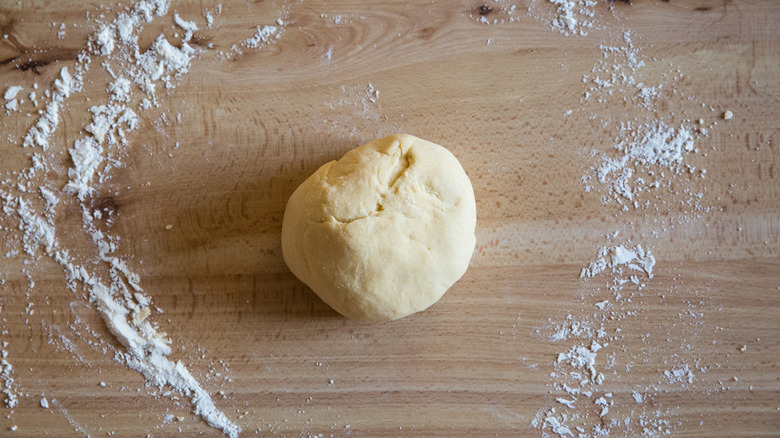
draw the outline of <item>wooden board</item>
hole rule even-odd
[[[182,31],[171,26],[173,12],[199,24],[195,45],[202,51],[172,90],[159,92],[160,107],[141,113],[141,127],[128,135],[130,144],[88,205],[114,215],[106,231],[118,237],[118,250],[141,276],[141,285],[161,312],[152,316],[172,341],[173,354],[213,396],[218,408],[243,428],[245,436],[544,436],[530,424],[554,408],[573,424],[613,428],[612,436],[770,436],[780,432],[780,258],[780,194],[777,176],[780,54],[779,2],[599,2],[587,36],[567,35],[550,27],[556,8],[547,2],[373,2],[357,1],[224,2],[212,28],[205,27],[204,10],[216,11],[214,3],[174,2],[169,15],[146,26],[140,42],[147,47],[155,36]],[[446,146],[459,158],[474,184],[478,213],[477,246],[468,272],[434,307],[393,323],[370,324],[346,320],[331,310],[285,268],[280,249],[281,220],[288,196],[315,169],[363,142],[396,132],[410,133]],[[112,359],[121,348],[81,290],[67,290],[62,268],[44,256],[28,265],[18,256],[1,258],[3,336],[20,405],[3,411],[0,435],[27,436],[130,436],[221,435],[195,416],[186,398],[145,386],[143,376]],[[632,73],[640,83],[664,84],[653,107],[657,117],[674,126],[705,126],[685,164],[708,171],[665,175],[667,187],[642,196],[646,206],[622,211],[618,204],[601,202],[605,186],[581,181],[615,145],[621,122],[640,122],[652,112],[636,104],[629,84],[591,90],[594,76],[623,61],[601,46],[631,48],[645,64]],[[4,86],[38,83],[45,89],[85,46],[101,9],[109,21],[120,7],[71,2],[23,2],[1,5],[0,73]],[[551,342],[550,336],[568,317],[608,331],[611,338],[595,361],[606,380],[592,391],[612,394],[610,411],[602,418],[594,397],[580,396],[572,410],[555,400],[568,396],[552,373],[557,356],[584,339]],[[610,298],[608,274],[584,281],[578,277],[602,246],[639,243],[657,258],[653,278],[605,314],[593,305]],[[82,135],[88,108],[105,97],[106,75],[93,63],[82,93],[68,100],[50,152],[62,165],[52,180],[66,182],[67,146]],[[27,167],[30,153],[18,145],[35,118],[15,112],[0,115],[4,138],[0,169],[5,174]],[[97,251],[81,229],[78,203],[66,200],[57,218],[58,239],[88,261]],[[276,41],[225,60],[220,54],[282,16],[285,29]],[[5,229],[4,252],[18,243],[18,231]],[[663,373],[685,368],[693,373],[675,381]]]

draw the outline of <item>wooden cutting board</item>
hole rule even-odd
[[[551,27],[557,7],[545,1],[437,2],[376,2],[358,1],[223,2],[173,2],[168,15],[147,25],[140,41],[147,47],[156,35],[183,32],[172,25],[173,12],[199,25],[193,44],[202,51],[172,89],[158,91],[160,106],[139,114],[142,122],[89,205],[114,217],[105,231],[118,237],[118,250],[141,276],[141,285],[158,310],[152,317],[172,341],[172,359],[181,360],[246,436],[544,436],[544,418],[551,408],[588,434],[596,427],[612,427],[612,436],[768,436],[780,432],[780,197],[777,162],[780,107],[780,3],[680,1],[597,2],[586,35],[569,35]],[[341,318],[288,271],[280,253],[280,227],[286,201],[297,185],[324,163],[369,140],[398,132],[410,133],[448,147],[473,179],[478,211],[477,246],[468,272],[438,303],[426,311],[392,323],[362,323]],[[2,436],[220,436],[194,414],[186,397],[145,385],[143,376],[112,359],[121,349],[81,290],[68,291],[61,267],[44,257],[27,264],[18,256],[0,259],[2,336],[20,404],[0,417]],[[631,73],[640,81],[663,85],[652,109],[671,125],[704,126],[685,162],[698,170],[663,176],[669,184],[636,208],[601,202],[605,187],[582,181],[620,138],[620,122],[640,122],[648,109],[635,105],[629,85],[593,89],[593,79],[633,50],[645,64]],[[66,1],[47,3],[20,1],[0,5],[2,85],[49,84],[86,46],[101,11],[109,22],[121,7]],[[607,395],[608,413],[592,398],[565,392],[555,358],[587,338],[551,342],[551,335],[569,320],[607,329],[610,338],[595,360],[605,382],[590,389]],[[578,278],[602,247],[620,243],[650,248],[657,261],[653,277],[609,313],[593,305],[612,298],[609,273],[586,280]],[[50,152],[61,161],[59,181],[70,164],[66,149],[82,132],[89,107],[104,97],[107,79],[95,62],[82,92],[67,102]],[[14,111],[0,116],[4,139],[0,172],[15,172],[28,165],[29,155],[18,143],[35,118]],[[80,229],[80,209],[70,200],[58,210],[59,239],[88,260],[97,251]],[[233,54],[230,48],[281,17],[284,30],[274,42]],[[4,228],[4,253],[17,244],[18,231]],[[213,11],[214,25],[207,28],[204,11]],[[557,399],[578,399],[570,410]],[[3,215],[2,225],[13,227],[13,218]]]

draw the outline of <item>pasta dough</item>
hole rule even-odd
[[[466,271],[475,246],[476,206],[471,182],[457,159],[443,147],[410,135],[391,135],[368,143],[348,152],[339,160],[326,163],[298,187],[288,201],[283,220],[282,237],[283,256],[291,271],[329,305],[343,315],[355,319],[381,321],[398,319],[427,308],[438,300]]]

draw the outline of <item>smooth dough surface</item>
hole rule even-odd
[[[284,259],[292,272],[330,306],[343,315],[355,319],[380,321],[397,319],[425,309],[437,301],[466,271],[475,246],[476,206],[471,182],[457,159],[444,147],[410,135],[391,135],[352,149],[339,160],[326,163],[298,187],[288,201],[283,220],[282,245]]]

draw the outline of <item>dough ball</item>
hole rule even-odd
[[[438,300],[466,271],[475,246],[476,208],[472,185],[458,160],[443,147],[410,135],[392,135],[363,145],[346,153],[340,160],[326,163],[298,187],[288,201],[283,220],[282,248],[285,261],[293,273],[336,311],[349,318],[378,321],[395,320],[426,309]]]

